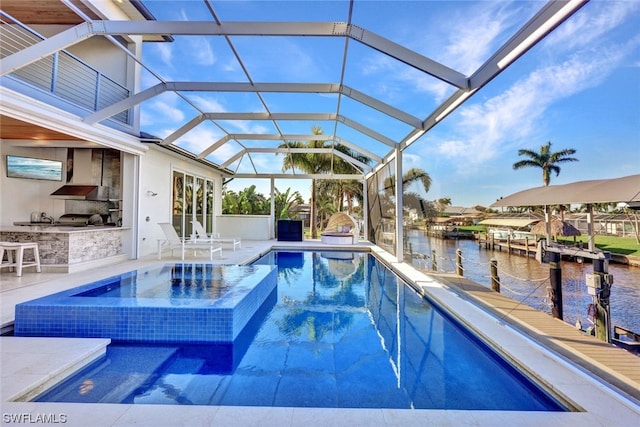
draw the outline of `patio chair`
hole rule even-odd
[[[193,229],[196,234],[196,241],[206,241],[223,244],[228,243],[232,244],[234,252],[236,249],[236,247],[241,247],[241,239],[238,237],[220,237],[219,233],[215,234],[208,235],[202,224],[198,221],[191,221]]]
[[[343,212],[339,212],[332,215],[329,219],[326,229],[321,234],[321,242],[329,244],[356,244],[359,240],[359,229],[357,221],[349,215]]]
[[[172,254],[175,249],[180,249],[181,253],[181,260],[184,260],[185,256],[185,249],[194,249],[194,257],[196,250],[205,250],[209,252],[210,260],[213,260],[213,255],[215,252],[219,252],[222,258],[222,246],[213,242],[209,241],[187,240],[179,237],[173,225],[169,223],[157,223],[162,229],[166,238],[158,240],[158,259],[161,259],[163,249],[171,249]]]

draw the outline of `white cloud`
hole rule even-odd
[[[196,95],[192,95],[188,98],[196,105],[204,111],[202,112],[226,112],[227,110],[218,100],[204,97]]]
[[[204,66],[209,66],[216,63],[216,57],[213,49],[209,41],[206,37],[187,37],[187,43],[188,47],[187,52],[194,60],[197,65]]]
[[[222,137],[223,133],[219,130],[217,133],[215,129],[200,125],[194,128],[177,141],[177,144],[183,148],[193,153],[198,154],[206,149]]]
[[[172,69],[173,69],[173,65],[172,60],[173,57],[172,52],[172,48],[169,43],[154,43],[149,47],[157,52],[154,56],[157,56],[164,65]]]
[[[232,121],[226,122],[238,133],[261,134],[269,132],[269,128],[259,123],[255,123],[250,121],[240,120],[235,120],[237,121]]]
[[[525,13],[520,4],[506,3],[502,2],[492,3],[482,2],[470,11],[465,7],[464,15],[446,22],[447,26],[444,30],[447,38],[437,59],[446,65],[468,75],[472,74],[490,55],[494,51],[498,43],[505,41],[500,39],[507,30],[515,24],[515,20],[521,14]]]
[[[151,128],[153,125],[170,123],[179,123],[184,122],[185,118],[184,112],[175,106],[163,100],[156,100],[145,106],[141,110],[141,126],[147,126]]]
[[[561,62],[537,68],[502,93],[481,103],[460,108],[453,136],[436,144],[438,152],[441,156],[458,159],[459,172],[471,173],[486,162],[495,158],[508,147],[517,145],[535,133],[543,120],[544,114],[552,104],[582,91],[600,85],[640,44],[640,36],[627,40],[621,45],[606,44],[607,40],[603,35],[621,24],[624,18],[629,18],[630,11],[639,7],[620,3],[611,3],[610,6],[599,5],[598,9],[591,14],[578,15],[576,20],[562,31],[546,44],[545,48],[556,54],[571,46],[572,54]]]
[[[402,157],[403,163],[403,169],[406,170],[413,168],[423,168],[424,159],[418,155],[404,152]]]
[[[589,46],[602,37],[602,35],[622,24],[623,22],[640,9],[640,2],[634,1],[609,1],[605,2],[593,2],[584,6],[585,10],[579,11],[559,27],[545,39],[544,45],[555,50],[562,50],[569,51],[577,48]]]
[[[411,38],[403,43],[417,52],[421,52],[425,43],[437,44],[430,58],[448,67],[470,76],[484,62],[503,40],[501,38],[516,22],[520,14],[527,13],[519,2],[511,3],[500,2],[496,3],[481,2],[475,8],[467,4],[456,16],[446,20],[446,26],[437,27],[438,23],[428,26],[421,33],[419,29],[411,33]],[[361,72],[365,75],[376,75],[385,74],[387,79],[401,83],[414,89],[418,92],[428,94],[439,104],[455,90],[452,86],[415,68],[408,66],[382,54],[369,55],[362,63]],[[408,93],[402,88],[393,93],[388,89],[385,93],[396,95]],[[376,87],[379,93],[386,87]]]
[[[224,144],[213,152],[208,156],[216,163],[221,164],[230,158],[237,153],[242,149],[238,144],[232,141],[228,141],[228,142]]]
[[[438,104],[442,102],[455,91],[454,87],[423,72],[413,68],[404,68],[397,76],[401,79],[412,83],[417,91],[420,92],[429,94],[434,100]]]
[[[535,132],[546,110],[554,103],[589,88],[599,85],[618,65],[625,56],[627,49],[619,47],[599,50],[598,55],[590,51],[583,51],[579,54],[575,54],[560,64],[538,68],[504,92],[481,103],[460,109],[454,136],[437,144],[437,152],[443,156],[457,159],[460,171],[464,168],[468,171],[495,157],[508,146],[515,145]]]

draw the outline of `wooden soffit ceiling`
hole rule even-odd
[[[60,1],[52,0],[1,0],[0,5],[1,9],[22,23],[29,25],[44,25],[48,24],[69,25],[75,25],[84,22],[84,20]],[[93,19],[101,19],[81,2],[77,0],[71,0],[71,3],[87,15]]]
[[[25,122],[6,116],[0,116],[0,138],[4,140],[22,140],[45,141],[63,140],[66,141],[80,141],[81,139],[66,134]]]

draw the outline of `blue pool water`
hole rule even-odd
[[[541,411],[566,410],[430,303],[418,295],[370,254],[342,252],[271,252],[255,264],[276,264],[278,268],[277,288],[232,345],[224,344],[188,346],[112,344],[108,348],[106,357],[41,397],[37,401],[130,403],[353,408],[404,408]]]

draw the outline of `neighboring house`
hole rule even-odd
[[[484,213],[472,207],[472,208],[457,206],[446,206],[443,213],[447,218],[449,223],[454,223],[459,225],[466,224],[477,224],[479,220],[481,220],[484,214]]]
[[[483,212],[475,209],[474,207],[468,208],[470,207],[454,206],[446,206],[443,213],[450,216],[478,216],[483,214]]]

